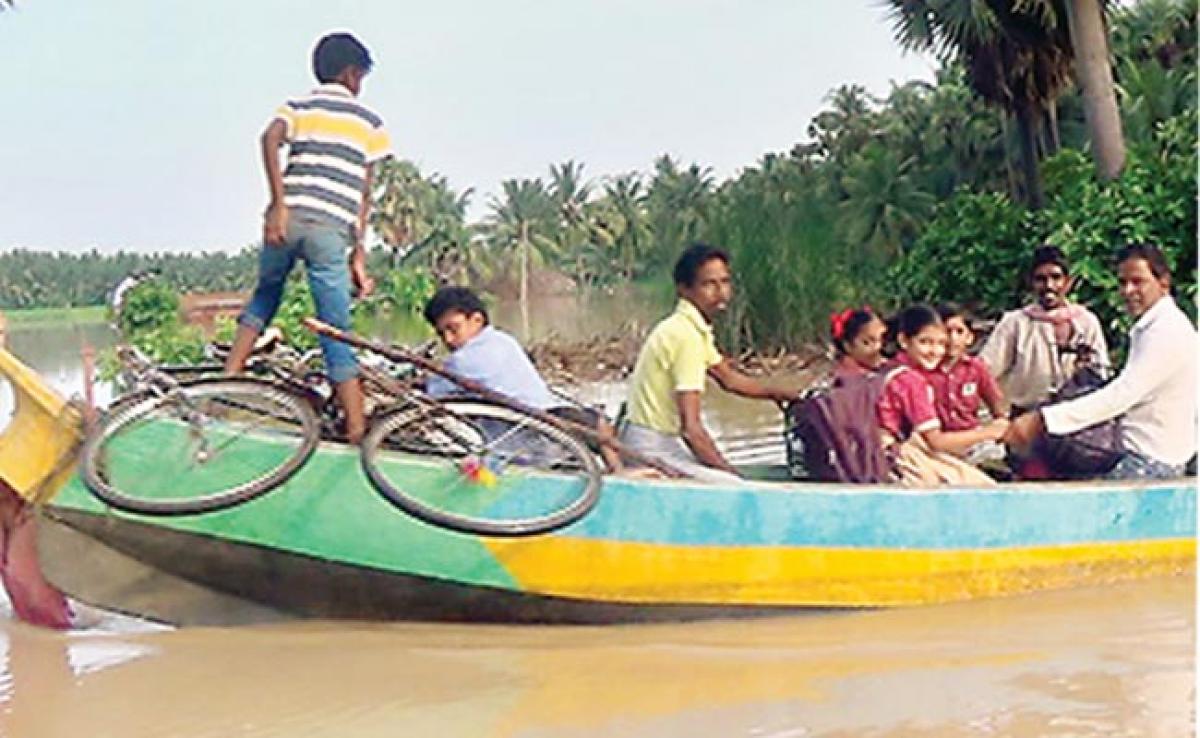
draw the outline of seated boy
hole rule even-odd
[[[451,352],[443,365],[447,370],[534,409],[544,411],[567,421],[592,427],[604,438],[614,438],[613,428],[602,415],[590,410],[567,405],[552,393],[517,340],[510,335],[491,326],[487,310],[480,298],[467,287],[446,287],[437,291],[425,307],[424,316]],[[455,382],[436,375],[428,380],[426,390],[433,398],[465,393]],[[601,444],[600,451],[610,471],[619,471],[622,467],[619,455],[608,446]]]

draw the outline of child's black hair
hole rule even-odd
[[[914,304],[904,309],[894,317],[894,336],[904,335],[911,338],[915,336],[928,326],[941,324],[941,320],[937,312],[927,304]]]
[[[843,356],[848,353],[847,347],[867,325],[877,318],[874,312],[866,308],[862,308],[837,314],[831,317],[831,336],[833,345],[838,355]]]
[[[485,324],[489,324],[490,320],[486,307],[480,297],[468,287],[452,286],[439,289],[428,302],[424,309],[424,316],[430,325],[435,325],[442,316],[451,311],[457,311],[467,316],[477,313],[482,314]]]
[[[680,255],[674,267],[673,272],[674,281],[677,286],[692,287],[701,266],[714,259],[722,260],[728,267],[730,261],[729,253],[717,247],[702,243],[695,243],[690,246]]]
[[[951,302],[943,302],[938,305],[936,310],[943,324],[952,318],[957,317],[961,319],[968,330],[974,332],[974,318],[971,312],[959,303]]]
[[[353,66],[369,72],[373,64],[370,54],[366,47],[349,33],[332,33],[321,38],[314,49],[312,59],[314,76],[322,83],[333,82],[347,68]]]

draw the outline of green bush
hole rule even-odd
[[[1021,278],[1028,259],[1029,213],[1002,193],[977,193],[961,190],[939,208],[935,217],[905,256],[894,264],[890,272],[890,282],[904,302],[925,302],[958,301],[981,313],[995,312],[1014,304],[1021,295]]]

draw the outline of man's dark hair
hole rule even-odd
[[[1029,274],[1031,274],[1039,267],[1045,264],[1054,264],[1060,267],[1065,273],[1070,274],[1070,263],[1066,256],[1060,248],[1056,246],[1047,244],[1036,247],[1033,253]]]
[[[424,309],[424,316],[431,325],[435,325],[442,316],[451,311],[457,311],[468,317],[476,312],[482,314],[485,324],[491,323],[486,307],[480,297],[474,291],[465,287],[453,286],[439,289],[428,302]]]
[[[1118,252],[1116,262],[1118,266],[1127,260],[1137,258],[1145,260],[1154,276],[1159,279],[1171,278],[1171,269],[1161,249],[1155,245],[1147,243],[1130,243],[1121,248]]]
[[[697,274],[702,266],[713,259],[718,259],[722,261],[728,266],[730,262],[729,254],[722,249],[703,243],[694,243],[681,254],[674,267],[673,273],[674,281],[677,286],[690,287],[694,284]]]
[[[327,35],[320,39],[313,51],[313,73],[321,83],[333,82],[347,68],[352,66],[361,68],[365,72],[369,72],[373,63],[368,49],[350,33],[336,33]]]

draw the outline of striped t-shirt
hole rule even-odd
[[[284,122],[289,145],[288,162],[283,175],[284,202],[289,208],[315,211],[350,225],[356,225],[364,195],[363,191],[367,166],[390,155],[391,142],[380,117],[361,103],[340,83],[321,84],[307,96],[289,100],[276,111],[275,118]]]

